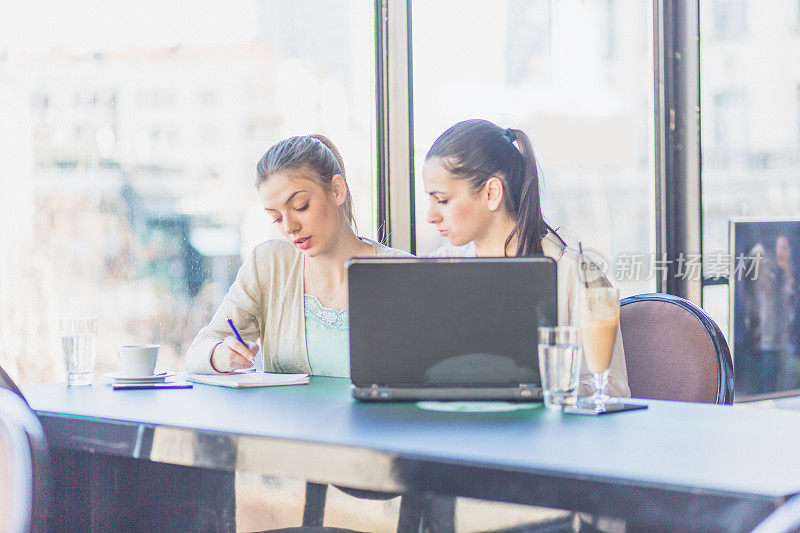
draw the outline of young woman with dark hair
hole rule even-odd
[[[590,286],[611,286],[603,273],[581,271],[578,253],[569,247],[543,217],[540,199],[538,169],[531,142],[525,133],[516,129],[504,129],[486,120],[468,120],[456,124],[445,131],[434,143],[427,154],[421,174],[430,202],[427,218],[450,243],[430,254],[438,257],[457,256],[466,257],[475,256],[498,257],[540,255],[549,256],[557,262],[559,324],[576,324],[579,289],[586,279]],[[621,336],[618,329],[614,346],[607,390],[611,396],[630,397]],[[584,358],[581,370],[581,394],[593,391],[592,375]]]
[[[234,282],[208,325],[201,329],[187,352],[186,361],[187,371],[195,373],[227,372],[252,366],[258,356],[263,369],[274,372],[303,372],[327,376],[349,377],[348,307],[345,262],[354,256],[405,256],[410,255],[356,235],[351,196],[345,178],[344,166],[340,154],[331,141],[320,134],[285,139],[270,148],[257,165],[256,190],[265,209],[287,240],[268,240],[258,245],[240,269]],[[227,317],[232,320],[246,343],[242,343],[232,336],[226,321]]]

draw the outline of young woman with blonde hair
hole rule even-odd
[[[241,267],[234,282],[208,325],[201,329],[187,352],[186,370],[195,373],[227,372],[249,367],[259,358],[258,366],[273,372],[304,372],[320,375],[349,377],[348,303],[345,262],[354,256],[405,256],[409,254],[356,235],[350,191],[345,179],[344,165],[338,151],[330,140],[320,134],[288,138],[271,147],[257,164],[256,188],[263,206],[287,240],[270,240],[258,245]],[[226,318],[232,319],[246,344],[241,343],[231,333]]]

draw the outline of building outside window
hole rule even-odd
[[[606,257],[608,278],[626,295],[655,290],[655,278],[650,267],[654,259],[652,211],[654,173],[652,155],[652,18],[647,3],[636,1],[582,2],[570,0],[543,0],[524,2],[513,0],[468,2],[453,11],[451,1],[434,0],[412,3],[416,202],[417,251],[424,256],[445,242],[425,219],[428,203],[419,174],[426,152],[439,134],[456,122],[472,118],[485,118],[505,127],[519,128],[530,136],[541,168],[544,216],[573,247],[580,242]],[[447,27],[438,22],[447,18]]]
[[[184,2],[139,3],[79,1],[49,5],[45,17],[41,3],[19,3],[0,24],[0,229],[0,364],[19,382],[64,379],[57,328],[59,315],[98,314],[97,376],[119,368],[115,351],[120,344],[161,343],[159,366],[179,369],[188,344],[222,299],[240,263],[257,242],[277,235],[258,201],[254,187],[256,163],[270,145],[293,134],[323,133],[333,140],[343,153],[361,234],[374,237],[374,53],[371,3],[355,1],[298,2],[239,0],[232,3],[204,3],[202,8],[187,10]]]
[[[726,275],[729,257],[728,224],[731,217],[769,217],[796,216],[800,209],[800,92],[800,71],[796,51],[800,45],[800,34],[796,33],[796,3],[770,3],[769,9],[750,9],[745,1],[701,0],[700,5],[700,37],[701,55],[700,72],[702,176],[702,235],[706,276]],[[709,285],[704,288],[703,305],[713,316],[726,334],[729,312],[727,285]],[[721,32],[719,28],[746,29],[734,40],[728,38],[730,32]]]
[[[713,12],[714,30],[715,36],[721,38],[739,36],[747,32],[748,20],[747,0],[714,0],[713,5]]]

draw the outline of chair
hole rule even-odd
[[[734,395],[734,376],[730,352],[724,337],[715,322],[701,309],[687,300],[673,295],[653,293],[628,297],[621,300],[620,324],[629,384],[632,397],[723,404],[732,404]]]
[[[13,532],[46,531],[50,497],[49,490],[49,456],[43,430],[39,421],[22,397],[7,389],[0,387],[0,462],[3,466],[0,473],[6,473],[0,480],[0,530]]]
[[[275,533],[305,532],[344,533],[352,532],[353,530],[339,528],[323,527],[324,512],[327,495],[328,485],[311,482],[307,482],[302,527],[271,530]],[[425,507],[430,507],[430,503],[423,497],[409,494],[401,496],[400,510],[397,528],[397,532],[416,531],[420,528],[423,518]],[[379,500],[385,500],[400,496],[399,494],[355,489],[337,486],[338,489],[351,496],[364,499]],[[451,508],[448,518],[452,525],[454,508]]]
[[[800,531],[800,495],[796,495],[785,502],[771,513],[752,530],[752,533],[791,533]]]
[[[0,388],[4,388],[10,390],[22,399],[27,405],[27,402],[19,389],[7,373],[0,366]]]

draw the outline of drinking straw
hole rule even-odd
[[[578,245],[580,253],[580,269],[583,274],[583,281],[586,289],[590,288],[588,285],[588,281],[586,278],[586,265],[582,246],[582,242],[579,241]]]

